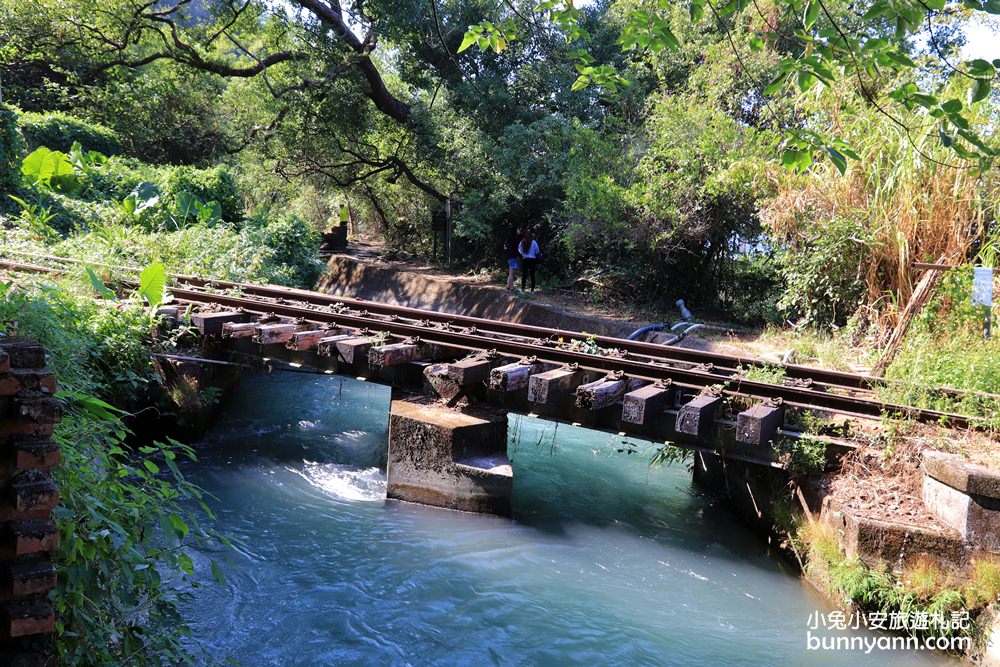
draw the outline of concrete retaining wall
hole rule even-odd
[[[573,331],[585,331],[601,335],[621,337],[627,336],[640,325],[619,323],[568,313],[518,297],[496,288],[453,281],[446,278],[390,268],[342,255],[332,255],[327,262],[329,273],[322,277],[314,289],[328,294],[366,299],[390,304],[435,310],[443,312],[495,319]]]

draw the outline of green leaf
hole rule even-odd
[[[805,70],[800,70],[797,75],[797,82],[800,89],[804,94],[816,84],[818,80],[816,76],[810,72]]]
[[[799,160],[799,151],[792,149],[786,149],[782,155],[782,163],[788,170],[794,169]]]
[[[985,78],[993,77],[996,73],[996,69],[991,62],[982,59],[974,59],[968,63],[969,67],[969,73],[973,76]]]
[[[194,566],[193,561],[189,555],[183,553],[178,555],[177,560],[178,567],[184,572],[189,575],[194,573]]]
[[[23,159],[21,167],[22,174],[33,184],[48,185],[49,181],[56,170],[57,159],[53,151],[43,146],[38,148]]]
[[[164,302],[165,296],[165,290],[167,277],[164,265],[161,263],[155,263],[145,268],[140,275],[140,285],[138,291],[140,296],[145,299],[151,308],[155,308]]]
[[[60,390],[54,395],[58,398],[64,400],[71,405],[87,414],[99,421],[109,421],[117,419],[118,415],[124,415],[124,411],[109,404],[98,398],[85,394],[64,390]]]
[[[216,561],[212,560],[211,563],[211,569],[212,575],[218,584],[224,586],[225,584],[225,579],[224,574]]]
[[[808,150],[798,151],[798,160],[796,166],[797,171],[802,172],[806,171],[811,165],[813,161],[812,151]]]
[[[891,14],[892,10],[889,4],[886,0],[878,0],[868,9],[862,17],[862,21],[868,21],[875,18]]]
[[[812,28],[818,18],[821,8],[819,0],[814,0],[807,3],[805,6],[803,14],[803,24],[807,30]]]
[[[991,90],[991,81],[987,79],[977,79],[973,84],[969,94],[970,103],[978,102],[986,98],[989,94]]]
[[[167,519],[175,532],[180,538],[186,537],[189,533],[190,529],[186,522],[178,515],[174,513],[168,515]]]
[[[957,99],[951,99],[941,104],[941,108],[947,113],[950,114],[958,112],[962,110],[963,106],[962,102]]]
[[[117,297],[96,274],[90,267],[86,267],[86,271],[91,284],[98,293],[104,298],[113,300],[117,300]]]
[[[463,52],[475,44],[480,36],[478,32],[476,32],[474,28],[470,28],[466,33],[462,42],[457,51],[459,53]]]
[[[762,38],[758,35],[753,35],[749,41],[749,45],[752,51],[761,51],[764,47],[764,42]]]
[[[705,7],[704,6],[704,2],[697,1],[690,3],[689,10],[690,20],[695,23],[700,22],[704,14]]]
[[[157,205],[160,193],[158,188],[154,183],[148,182],[142,182],[134,188],[128,197],[136,202],[135,210],[135,214],[139,214],[145,210]],[[179,197],[188,193],[182,192]]]
[[[824,148],[833,163],[841,174],[842,175],[846,174],[847,164],[847,160],[845,156],[835,149],[829,146]]]
[[[152,474],[158,474],[160,469],[152,462],[147,460],[143,462],[144,467]]]
[[[765,95],[772,95],[780,91],[784,84],[786,79],[786,74],[782,73],[777,76],[764,88],[763,93]]]
[[[885,54],[889,59],[896,63],[906,67],[915,68],[916,64],[913,60],[903,53],[899,51],[886,51]]]

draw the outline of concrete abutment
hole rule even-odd
[[[387,498],[456,510],[510,516],[513,473],[507,454],[507,418],[505,413],[470,408],[456,409],[447,407],[426,397],[407,396],[394,391],[390,409],[387,475]]]

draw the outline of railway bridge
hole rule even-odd
[[[964,416],[883,403],[876,397],[881,378],[794,365],[781,366],[779,384],[747,379],[748,370],[768,366],[759,360],[627,340],[395,306],[301,290],[181,278],[172,292],[179,303],[163,311],[169,318],[190,319],[205,358],[250,360],[351,376],[389,385],[394,389],[389,418],[388,497],[466,511],[509,513],[513,474],[507,455],[507,414],[513,412],[695,450],[695,479],[713,486],[724,473],[730,483],[736,474],[746,506],[760,508],[770,502],[753,498],[755,488],[769,499],[774,486],[785,484],[779,452],[800,438],[824,442],[831,460],[853,446],[848,438],[801,433],[802,411],[838,416],[842,424],[891,414],[967,427],[975,425]]]
[[[393,387],[389,423],[388,494],[391,498],[468,511],[509,513],[513,474],[506,452],[508,412],[520,413],[695,450],[695,480],[713,485],[724,471],[727,483],[738,470],[744,479],[727,489],[746,488],[748,505],[763,513],[752,489],[783,481],[779,451],[803,437],[826,444],[829,460],[853,446],[845,436],[805,434],[798,429],[803,411],[837,416],[842,424],[894,415],[963,428],[976,427],[974,418],[882,402],[878,397],[883,378],[790,364],[777,366],[750,358],[390,305],[298,289],[203,279],[174,274],[170,290],[175,301],[159,310],[165,326],[183,329],[182,337],[197,354],[163,356],[176,373],[196,376],[206,364],[266,365],[345,375]],[[40,273],[66,273],[65,268],[0,260],[0,268]],[[780,381],[756,381],[751,370],[767,367]]]

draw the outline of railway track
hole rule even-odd
[[[477,354],[488,350],[512,359],[532,358],[541,363],[598,372],[622,374],[638,382],[668,384],[696,393],[711,392],[717,395],[750,397],[801,409],[829,411],[864,418],[878,418],[887,415],[943,424],[956,428],[980,428],[984,421],[976,417],[883,402],[874,391],[885,382],[872,376],[794,365],[768,364],[753,358],[669,347],[642,342],[398,306],[283,287],[201,279],[193,276],[173,275],[176,284],[170,288],[175,300],[199,308],[241,311],[259,316],[269,315],[321,328],[335,326],[367,335],[382,334],[389,343],[414,340]],[[774,365],[784,370],[784,384],[775,384],[747,379],[746,369]],[[13,271],[65,274],[64,268],[0,260],[0,266]],[[47,261],[68,264],[85,264],[77,260],[47,256],[36,256]]]

